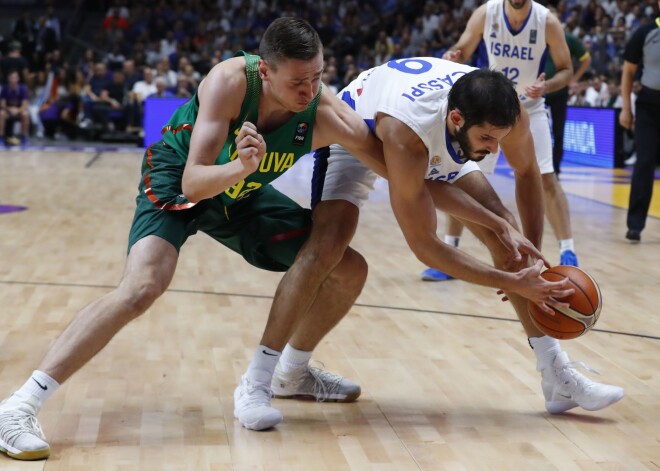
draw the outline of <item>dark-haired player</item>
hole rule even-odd
[[[527,257],[510,257],[517,252],[507,249],[507,235],[517,224],[478,167],[477,162],[502,149],[515,174],[516,199],[524,234],[540,251],[544,218],[541,176],[534,154],[534,147],[528,115],[512,83],[502,73],[486,69],[478,69],[436,58],[419,57],[392,61],[363,73],[338,95],[358,112],[382,141],[392,208],[408,244],[418,259],[429,266],[470,282],[503,288],[514,307],[536,356],[547,410],[552,413],[561,413],[578,406],[588,410],[598,410],[620,400],[624,393],[623,388],[596,383],[577,372],[556,339],[545,336],[534,325],[529,316],[522,275],[536,273],[542,268],[540,261],[526,269],[530,265]],[[311,272],[320,277],[325,273],[321,264],[309,262],[306,268],[301,262],[310,253],[334,254],[335,260],[340,259],[356,228],[361,204],[367,197],[376,176],[339,144],[316,152],[318,169],[328,168],[316,177],[323,184],[322,199],[315,211],[325,210],[327,223],[315,223],[309,240],[290,271]],[[447,186],[462,190],[462,199],[473,204],[473,214],[462,213],[461,220],[489,247],[496,269],[437,239],[435,208],[453,211]],[[507,273],[501,269],[521,271]]]

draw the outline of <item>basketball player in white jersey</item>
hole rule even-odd
[[[501,71],[514,82],[522,103],[529,114],[536,156],[542,175],[546,214],[560,246],[560,264],[578,266],[578,261],[574,249],[568,203],[562,188],[554,172],[552,161],[552,145],[548,118],[545,108],[544,94],[566,87],[572,75],[572,63],[562,27],[554,15],[548,15],[548,9],[531,0],[491,0],[475,10],[457,44],[442,57],[454,61],[468,61],[483,39],[486,46],[490,68]],[[458,246],[462,225],[449,217],[445,242]],[[552,79],[545,81],[545,57],[549,53],[557,67],[557,73]],[[429,281],[439,281],[452,278],[436,270],[430,269],[421,274],[423,279]]]
[[[423,57],[391,61],[361,74],[338,95],[359,113],[383,143],[384,166],[375,169],[388,178],[391,204],[406,241],[418,259],[432,267],[473,283],[503,288],[516,311],[536,356],[547,410],[552,413],[561,413],[578,406],[588,410],[599,410],[621,399],[624,394],[623,388],[596,383],[576,371],[557,340],[543,335],[530,321],[523,286],[513,280],[527,278],[532,282],[541,267],[541,260],[533,265],[525,255],[533,253],[527,249],[511,250],[512,226],[517,227],[515,219],[502,203],[476,163],[501,147],[515,173],[516,197],[524,234],[538,249],[541,245],[544,213],[541,177],[534,155],[528,116],[511,82],[500,72],[474,68],[440,59]],[[376,176],[341,147],[335,145],[317,151],[312,194],[322,193],[314,212],[314,223],[310,237],[287,274],[290,278],[324,279],[349,245],[358,223],[359,209],[373,187]],[[436,208],[455,214],[484,242],[491,252],[496,269],[437,239]],[[540,305],[546,310],[557,301],[547,297]],[[273,391],[277,397],[279,385],[273,384]],[[560,297],[558,288],[551,296]]]

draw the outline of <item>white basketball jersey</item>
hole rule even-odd
[[[453,146],[446,127],[447,107],[447,98],[449,91],[457,79],[476,68],[436,58],[425,57],[395,60],[366,71],[339,93],[340,97],[359,113],[372,129],[377,112],[385,113],[401,121],[411,128],[420,138],[428,150],[429,161],[426,178],[436,180],[452,181],[463,167],[458,154],[459,150]],[[476,165],[473,161],[464,165]]]
[[[512,29],[504,12],[505,0],[489,0],[487,6],[483,37],[486,46],[490,68],[502,72],[513,81],[520,96],[521,102],[527,106],[542,101],[543,98],[533,100],[526,97],[524,87],[533,84],[537,78],[545,69],[545,64],[547,49],[545,34],[548,9],[532,0],[530,12],[521,29],[516,31]]]

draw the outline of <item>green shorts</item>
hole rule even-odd
[[[139,191],[136,201],[137,206],[129,236],[128,251],[139,240],[152,234],[170,242],[178,252],[189,236],[201,231],[241,255],[253,266],[272,271],[286,271],[292,264],[300,248],[307,238],[311,229],[311,210],[302,207],[270,185],[266,185],[229,206],[225,206],[218,197],[204,200],[195,205],[188,203],[181,193],[181,181],[184,165],[173,149],[161,141],[148,148],[145,154]]]

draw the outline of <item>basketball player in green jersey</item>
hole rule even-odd
[[[0,406],[0,450],[17,459],[38,459],[47,457],[50,450],[35,416],[47,398],[69,377],[93,358],[124,326],[147,310],[172,282],[180,248],[189,236],[200,230],[241,255],[252,265],[269,270],[284,271],[291,265],[311,226],[311,213],[268,184],[313,148],[339,143],[367,160],[383,152],[379,143],[361,118],[321,85],[323,54],[318,34],[303,20],[282,17],[269,27],[260,46],[261,57],[246,55],[217,64],[201,84],[196,95],[173,115],[164,130],[163,138],[145,151],[136,210],[129,237],[128,256],[120,286],[82,309],[54,344],[28,382]],[[270,427],[267,416],[255,421],[251,412],[270,405],[270,392],[263,394],[264,384],[269,386],[273,369],[298,319],[284,316],[271,316],[259,349],[237,393],[237,419],[248,428]],[[310,310],[312,321],[330,329],[344,316],[361,290],[366,277],[367,265],[357,252],[350,250],[323,283]],[[360,387],[328,372],[319,372],[328,383],[328,392],[341,400],[353,400],[360,394]]]

